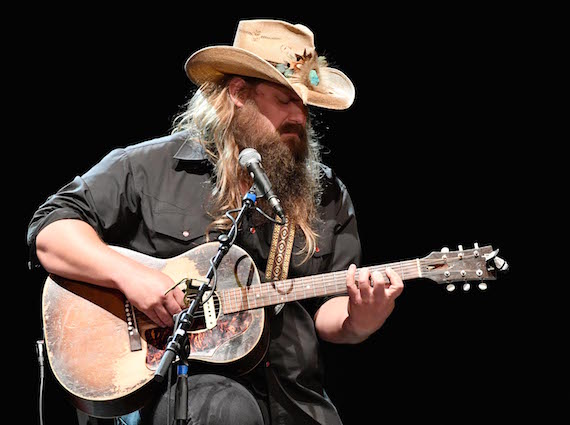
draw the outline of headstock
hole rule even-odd
[[[473,249],[464,250],[460,244],[457,251],[451,251],[447,248],[443,248],[440,252],[433,252],[419,261],[422,273],[422,277],[428,278],[438,283],[446,285],[446,289],[450,292],[456,289],[455,283],[461,283],[463,291],[468,291],[471,287],[471,283],[477,283],[478,288],[482,290],[487,289],[487,281],[496,280],[498,271],[504,272],[508,269],[508,265],[504,260],[497,256],[498,250],[493,250],[492,246],[479,247],[476,242]]]

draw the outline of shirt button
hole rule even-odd
[[[185,229],[182,233],[182,234],[184,237],[188,237],[189,236],[189,232],[186,230]]]

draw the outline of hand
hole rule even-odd
[[[136,276],[130,275],[128,281],[123,281],[120,288],[130,302],[150,319],[159,326],[164,327],[173,327],[174,323],[173,316],[181,311],[184,306],[184,293],[178,287],[164,295],[175,283],[169,276],[157,270],[144,268]]]
[[[390,268],[386,268],[387,281],[381,272],[376,271],[371,274],[369,268],[362,268],[359,272],[357,281],[355,279],[356,267],[354,264],[349,267],[347,275],[347,287],[349,299],[348,306],[348,315],[347,324],[355,334],[363,336],[368,336],[380,328],[388,317],[392,312],[395,306],[395,299],[403,292],[403,284],[402,280],[398,274]]]

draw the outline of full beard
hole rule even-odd
[[[249,100],[245,105],[236,112],[233,124],[233,132],[236,142],[241,149],[249,147],[257,150],[261,156],[263,167],[272,186],[273,191],[280,200],[286,215],[291,221],[309,223],[314,219],[316,208],[315,204],[318,187],[318,181],[312,176],[308,166],[308,148],[307,133],[304,127],[289,122],[276,130],[261,119],[257,107],[253,101]],[[258,204],[268,214],[270,208],[264,197],[258,200]],[[245,171],[239,178],[247,184],[252,184],[251,178]],[[290,134],[283,138],[281,133],[292,133],[297,136]]]

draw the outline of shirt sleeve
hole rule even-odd
[[[37,268],[41,266],[36,256],[36,238],[39,232],[48,225],[56,221],[64,219],[74,219],[81,220],[92,226],[103,239],[109,238],[119,227],[127,221],[126,217],[135,213],[137,203],[134,188],[134,184],[127,155],[123,149],[116,149],[110,153],[91,169],[81,176],[77,176],[70,182],[48,198],[37,210],[32,217],[28,229],[27,240],[30,251],[30,268]]]
[[[334,239],[330,271],[346,270],[353,263],[359,266],[361,261],[361,247],[354,205],[346,187],[339,181],[341,188],[342,200],[337,215],[337,224],[334,228]]]

